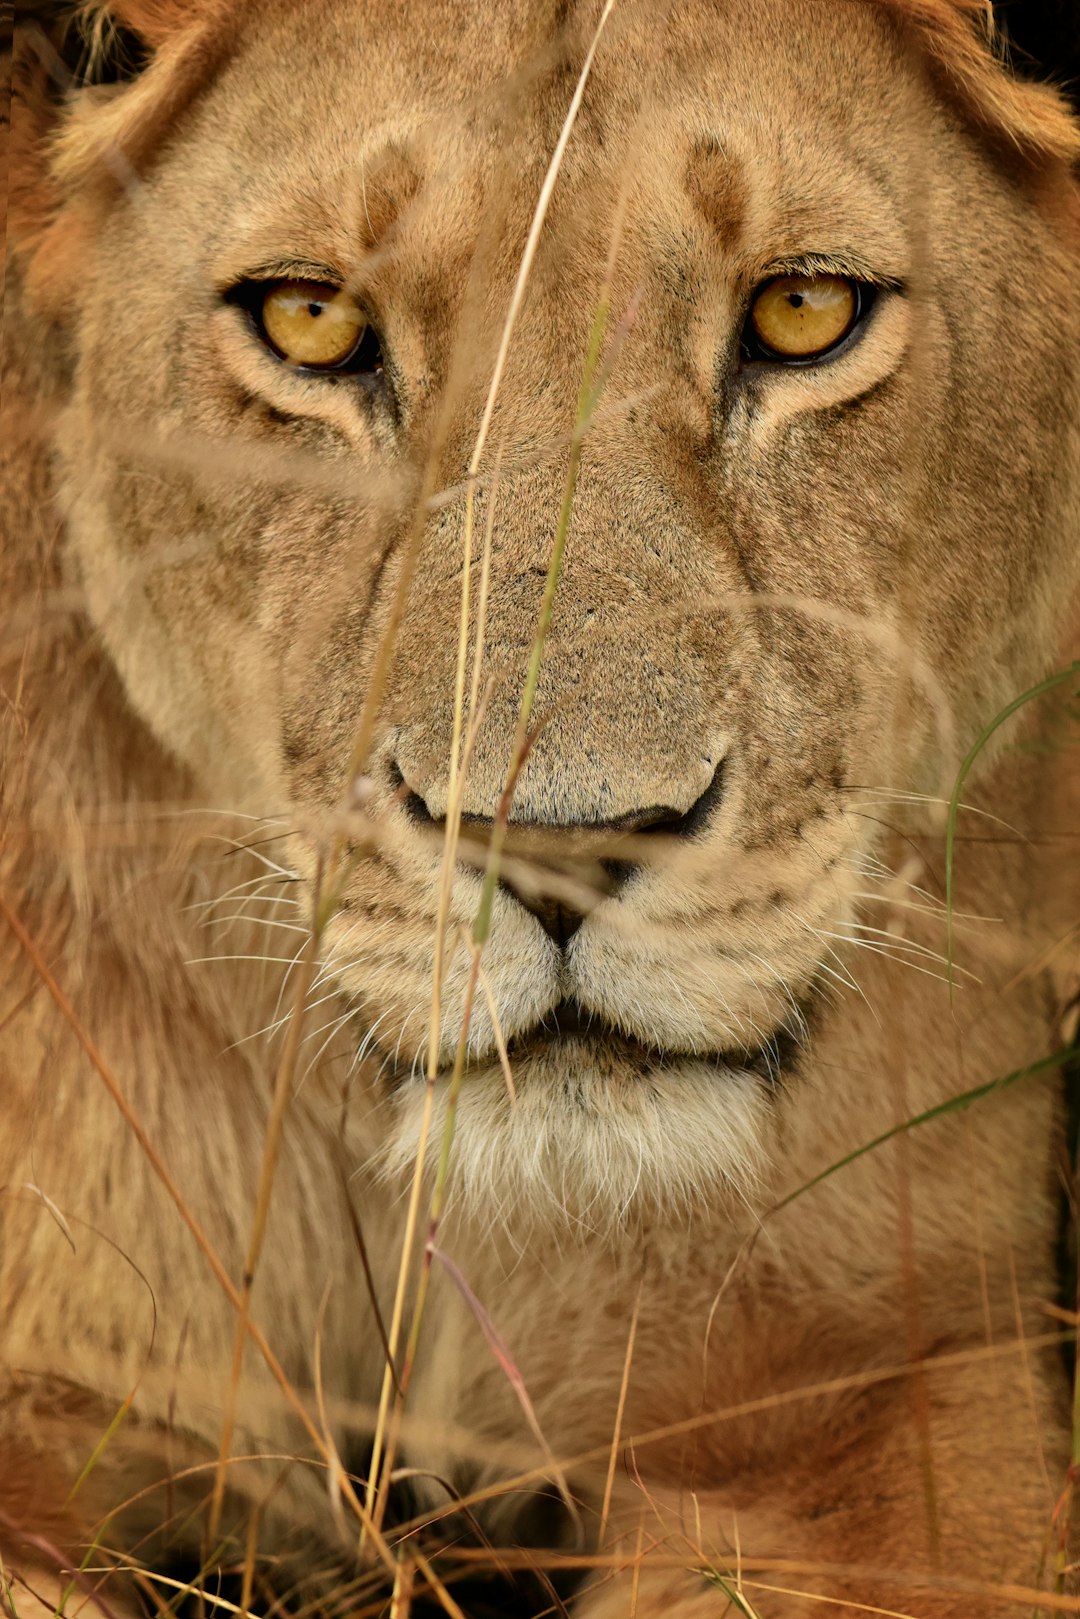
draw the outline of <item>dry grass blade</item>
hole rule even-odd
[[[238,1314],[244,1314],[242,1297],[113,1074],[51,972],[38,947],[1,893],[0,912],[103,1083],[188,1229],[220,1287]],[[287,1402],[328,1466],[334,1459],[326,1453],[323,1438],[259,1326],[247,1314],[245,1327]],[[342,1487],[353,1510],[361,1521],[385,1567],[392,1573],[397,1565],[390,1547],[365,1510],[348,1479]],[[461,1612],[433,1570],[426,1571],[438,1599],[452,1619],[463,1619]]]
[[[0,1507],[0,1525],[13,1543],[28,1546],[40,1556],[44,1564],[60,1573],[69,1573],[73,1582],[106,1619],[118,1619],[116,1611],[104,1597],[88,1575],[81,1570],[71,1570],[69,1560],[55,1543],[44,1536],[28,1533],[24,1527],[13,1520]],[[5,1594],[5,1599],[11,1607],[10,1596]],[[9,1594],[11,1588],[9,1584],[4,1591]]]
[[[492,1028],[493,1036],[500,1065],[506,1085],[508,1096],[512,1107],[517,1101],[517,1093],[507,1044],[502,1026],[497,1003],[489,977],[481,963],[478,968],[479,978]]]
[[[791,1192],[763,1216],[763,1222],[853,1162],[898,1137],[947,1115],[963,1110],[1028,1079],[1065,1069],[1080,1056],[1080,1046],[1061,1049],[1021,1068],[963,1092],[900,1122],[840,1159]]]
[[[569,530],[583,445],[599,393],[598,370],[608,319],[608,286],[604,283],[591,329],[577,407],[564,492],[510,753],[506,779],[489,845],[483,884],[472,931],[473,942],[482,949],[490,931],[492,910],[514,793],[531,741],[530,728],[544,651],[550,629]]]
[[[614,6],[614,0],[605,0],[543,181],[520,262],[468,471],[468,498],[472,502],[475,480],[484,454],[509,351],[558,175],[579,111],[599,43]],[[382,1382],[378,1423],[375,1430],[367,1500],[377,1522],[381,1522],[393,1460],[392,1451],[383,1459],[383,1447],[391,1393],[390,1366]],[[414,1225],[407,1221],[390,1332],[391,1352],[395,1354],[409,1281],[413,1244],[411,1238]],[[410,1217],[418,1201],[425,1168],[426,1146],[432,1119],[434,1072],[430,1073],[410,1202]],[[350,779],[362,765],[381,690],[369,690],[350,769]],[[394,1407],[399,1410],[407,1391],[407,1379],[403,1370],[401,1391]],[[387,647],[397,627],[393,616],[382,646]],[[405,589],[411,572],[407,563],[402,575]],[[400,615],[398,604],[405,599],[400,587],[394,610]],[[380,1466],[385,1485],[379,1486]],[[448,1111],[448,1129],[453,1115]],[[432,993],[438,994],[437,980]],[[410,545],[410,557],[416,548]]]
[[[400,1374],[399,1393],[392,1406],[388,1436],[382,1461],[383,1475],[372,1516],[376,1524],[381,1526],[389,1494],[389,1484],[395,1459],[400,1428],[417,1354],[437,1234],[445,1195],[456,1108],[466,1064],[468,1032],[478,980],[480,952],[478,946],[473,945],[470,973],[465,993],[461,1029],[454,1066],[447,1088],[447,1115],[430,1207],[427,1239],[425,1243],[404,1360]],[[425,1102],[430,1109],[434,1086],[428,1083]]]
[[[637,1328],[644,1282],[643,1276],[637,1288],[627,1339],[626,1349],[612,1436],[611,1448],[604,1488],[597,1539],[598,1547],[603,1547],[610,1511],[632,1362],[636,1342]]]
[[[834,1378],[709,1410],[627,1436],[624,1448],[635,1452],[722,1424],[829,1396],[859,1391],[908,1380],[914,1374],[910,1360],[888,1366]],[[1055,1348],[1073,1341],[1074,1329],[1027,1336],[1024,1346],[1010,1340],[966,1350],[926,1356],[923,1364],[930,1369],[945,1371],[1008,1360],[1011,1356]],[[544,1478],[544,1468],[531,1467],[462,1495],[451,1510],[458,1511],[474,1508],[505,1493],[533,1485]],[[559,1458],[567,1475],[607,1465],[610,1457],[610,1442]],[[428,1512],[400,1527],[399,1533],[413,1533],[447,1515],[444,1511]],[[459,1547],[457,1556],[472,1555]]]
[[[256,1198],[240,1290],[241,1304],[237,1319],[231,1376],[224,1406],[218,1464],[207,1521],[206,1544],[210,1548],[217,1539],[224,1494],[227,1461],[233,1433],[236,1401],[250,1322],[251,1297],[267,1229],[274,1178],[281,1148],[284,1124],[300,1048],[305,1010],[317,964],[320,931],[319,924],[322,894],[322,866],[320,862],[313,889],[311,925],[296,982],[293,1007],[273,1089]],[[336,1455],[331,1446],[327,1452],[332,1468],[336,1466]]]
[[[775,1577],[852,1579],[889,1585],[909,1586],[921,1598],[929,1589],[969,1597],[983,1605],[1008,1606],[1040,1604],[1047,1612],[1080,1615],[1080,1597],[1041,1591],[1013,1581],[983,1582],[940,1575],[927,1578],[926,1574],[867,1565],[837,1563],[772,1554],[764,1556],[742,1554],[741,1563],[744,1585],[751,1589],[770,1589],[777,1594],[809,1596],[825,1605],[852,1611],[888,1615],[890,1619],[919,1619],[917,1610],[887,1610],[829,1595],[806,1593],[794,1587],[760,1583],[751,1576],[759,1572]],[[624,1572],[628,1567],[659,1572],[694,1571],[704,1573],[701,1563],[683,1552],[645,1551],[643,1533],[640,1552],[629,1561],[623,1552],[598,1553],[547,1552],[544,1560],[549,1571],[564,1570]],[[535,1553],[507,1547],[501,1554],[509,1568],[529,1568]],[[481,1548],[457,1547],[454,1556],[463,1563],[481,1563],[485,1554]]]
[[[390,1609],[390,1619],[409,1619],[412,1608],[413,1587],[415,1575],[415,1561],[406,1553],[401,1556],[394,1584]]]
[[[331,1457],[327,1471],[327,1489],[333,1518],[343,1542],[346,1537],[346,1528],[342,1503],[342,1482],[347,1476],[334,1442],[327,1413],[322,1372],[322,1343],[326,1310],[329,1300],[332,1283],[328,1280],[321,1300],[316,1328],[313,1362],[316,1405],[327,1453]]]
[[[479,1327],[509,1384],[524,1414],[529,1427],[550,1468],[552,1478],[580,1532],[581,1527],[579,1514],[562,1470],[541,1429],[523,1377],[495,1323],[470,1286],[460,1268],[452,1257],[432,1245],[431,1258],[438,1261],[454,1283]]]

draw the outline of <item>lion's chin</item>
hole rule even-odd
[[[536,1224],[610,1235],[637,1227],[642,1220],[686,1219],[725,1200],[751,1198],[760,1174],[771,1104],[769,1084],[752,1067],[707,1057],[655,1055],[649,1063],[633,1045],[584,1034],[538,1041],[514,1056],[514,1098],[498,1063],[469,1069],[460,1090],[454,1136],[450,1196],[457,1214],[510,1228]],[[411,1078],[398,1086],[394,1099],[395,1122],[384,1151],[383,1171],[395,1180],[413,1173],[424,1125],[424,1082]],[[447,1085],[438,1084],[425,1159],[429,1166],[436,1160],[446,1121]]]

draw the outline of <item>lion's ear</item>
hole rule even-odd
[[[994,9],[997,22],[1008,45],[1011,65],[1022,76],[1043,79],[1060,87],[1080,111],[1080,5],[1077,0],[996,0]]]
[[[157,50],[192,23],[200,9],[190,0],[106,0],[87,9],[91,15],[97,13],[140,39],[150,50]]]
[[[149,56],[169,47],[173,42],[211,23],[226,27],[230,16],[235,17],[240,9],[239,3],[226,4],[226,0],[81,0],[76,9],[81,31],[100,50],[105,63],[119,54],[122,61],[130,58],[133,43],[145,63]]]
[[[188,103],[209,83],[235,35],[234,23],[245,0],[29,0],[16,6],[14,29],[0,40],[11,63],[11,113],[8,234],[11,247],[27,268],[27,288],[45,306],[59,306],[71,284],[70,269],[78,263],[80,241],[119,188],[132,186],[177,125]]]

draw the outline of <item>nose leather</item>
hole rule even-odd
[[[525,823],[532,833],[550,832],[554,845],[572,831],[618,836],[660,834],[680,838],[690,837],[703,827],[722,796],[723,763],[721,759],[705,789],[685,812],[663,804],[633,810],[613,820],[592,820],[569,827],[563,822],[548,827],[534,822]],[[533,916],[560,948],[565,948],[584,922],[588,912],[569,903],[565,897],[555,898],[545,894],[521,891],[504,878],[500,884]],[[405,789],[404,808],[412,820],[437,827],[445,824],[444,817],[434,814],[422,795],[410,789],[399,768],[395,766],[394,775]],[[607,878],[602,898],[613,897],[633,875],[637,865],[631,860],[610,858],[599,862]],[[489,818],[471,815],[466,818],[470,836],[489,837],[495,823]],[[511,817],[511,824],[522,825]]]

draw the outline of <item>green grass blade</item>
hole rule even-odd
[[[961,797],[967,777],[986,745],[999,728],[1024,706],[1059,686],[1080,676],[1080,660],[1067,668],[1041,681],[1016,698],[997,714],[981,731],[961,764],[949,802],[946,829],[945,865],[946,899],[946,957],[950,999],[954,985],[953,952],[953,877],[956,825]]]
[[[729,1606],[733,1607],[745,1619],[760,1619],[759,1615],[729,1577],[710,1567],[703,1567],[696,1570],[702,1577],[719,1588],[727,1598]]]
[[[1076,1043],[1037,1061],[980,1085],[938,1104],[892,1127],[848,1154],[787,1195],[769,1211],[772,1216],[850,1164],[897,1137],[951,1113],[965,1110],[985,1098],[1023,1081],[1065,1066],[1080,1057],[1080,1043]]]
[[[125,1398],[111,1420],[74,1483],[68,1495],[66,1504],[70,1504],[96,1466],[130,1410],[134,1399],[134,1390]]]

